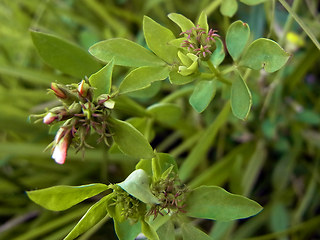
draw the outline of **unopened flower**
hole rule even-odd
[[[53,83],[55,82],[51,83],[51,88],[54,92],[57,97],[63,99],[67,98],[67,96],[63,90],[62,89],[60,85],[61,84]]]
[[[86,80],[82,80],[78,86],[78,89],[77,89],[80,95],[80,96],[85,97],[87,97],[89,89],[90,89],[90,86],[84,81]]]
[[[62,127],[62,129],[61,127],[56,135],[55,140],[52,157],[55,161],[56,163],[60,164],[64,164],[67,155],[67,151],[69,146],[71,142],[72,135],[70,130],[67,130]]]
[[[43,123],[48,124],[50,124],[57,119],[58,119],[58,115],[54,113],[50,112],[48,114],[47,113],[43,119]]]

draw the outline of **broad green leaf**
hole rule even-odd
[[[113,135],[112,137],[122,152],[130,156],[137,158],[151,159],[154,155],[153,150],[146,138],[137,130],[130,124],[126,122],[117,119],[109,118],[110,128]]]
[[[256,202],[240,195],[232,194],[221,188],[217,186],[201,186],[191,191],[187,197],[186,206],[187,215],[191,217],[209,219],[213,220],[228,221],[250,217],[259,213],[263,208]]]
[[[158,204],[159,202],[157,198],[151,193],[150,186],[150,181],[149,177],[145,171],[141,169],[136,169],[138,170],[133,171],[124,181],[118,184],[119,186],[131,195],[143,202],[146,203],[154,204]]]
[[[168,16],[171,20],[179,26],[182,32],[184,32],[193,28],[194,27],[195,27],[192,21],[181,14],[175,13],[170,13]]]
[[[151,159],[141,159],[137,164],[135,168],[136,169],[141,169],[145,171],[149,176],[152,176],[152,161],[149,160]]]
[[[243,21],[238,20],[231,24],[228,29],[226,36],[226,43],[229,53],[235,62],[238,58],[239,58],[245,47],[249,39],[250,33],[250,29],[247,23],[241,22]]]
[[[112,82],[112,73],[114,64],[114,60],[111,60],[107,65],[97,72],[93,74],[89,77],[89,82],[91,86],[95,88],[94,93],[95,97],[97,97],[101,95],[102,94],[109,94],[111,90]]]
[[[189,99],[189,102],[194,109],[199,113],[200,113],[205,110],[215,95],[216,89],[216,84],[214,80],[212,81],[202,81],[197,83],[192,94]]]
[[[151,165],[153,179],[157,181],[158,180],[161,178],[166,178],[171,172],[174,173],[178,174],[178,169],[177,164],[175,160],[171,155],[163,153],[157,153],[155,158],[152,159],[152,167]]]
[[[129,220],[123,221],[124,222],[119,222],[114,219],[114,227],[119,240],[132,240],[136,238],[137,236],[141,231],[141,224],[139,220],[136,224],[131,224]]]
[[[222,14],[223,15],[228,17],[232,17],[236,12],[238,8],[238,5],[237,0],[223,0],[221,4],[220,11]]]
[[[78,78],[84,78],[85,76],[89,76],[93,73],[97,72],[101,67],[100,63],[99,63],[88,53],[84,50],[78,46],[74,44],[52,35],[34,31],[31,31],[31,36],[34,44],[43,60],[50,66],[59,70],[62,72]]]
[[[157,233],[149,223],[144,220],[141,220],[141,230],[143,234],[144,234],[146,238],[147,236],[147,239],[152,240],[160,240],[158,235]]]
[[[279,44],[269,39],[261,38],[256,40],[250,44],[247,50],[244,54],[239,64],[240,66],[244,66],[255,70],[259,70],[263,68],[266,70],[264,71],[271,73],[276,71],[283,67],[289,58],[290,54],[284,51]]]
[[[143,89],[149,87],[153,82],[162,80],[166,79],[169,75],[169,69],[167,66],[161,67],[157,67],[143,66],[145,67],[140,67],[136,69],[135,69],[128,74],[121,83],[119,88],[119,92],[122,93],[126,93],[134,91]]]
[[[99,200],[99,201],[89,208],[85,215],[83,216],[77,224],[72,230],[64,239],[65,240],[72,240],[74,239],[83,233],[87,231],[102,220],[103,218],[107,216],[108,212],[107,211],[107,206],[110,196],[108,195]]]
[[[169,74],[169,80],[172,84],[179,85],[183,85],[191,82],[195,80],[196,80],[199,75],[198,74],[194,74],[186,76],[183,76],[176,71],[171,71]]]
[[[212,240],[212,238],[210,237],[205,233],[199,229],[194,226],[190,224],[182,224],[182,228],[181,226],[182,232],[183,240]]]
[[[27,193],[28,197],[33,201],[38,204],[47,209],[55,211],[60,211],[65,210],[81,202],[102,192],[108,189],[108,186],[104,184],[88,184],[90,185],[74,186],[67,186],[61,185],[39,190],[29,191]]]
[[[174,226],[172,221],[167,221],[167,222],[162,225],[162,226],[158,228],[157,233],[159,237],[159,239],[171,240],[175,240],[175,231]]]
[[[169,103],[158,103],[151,106],[147,109],[147,112],[151,114],[152,117],[156,120],[160,122],[168,125],[172,125],[176,123],[181,117],[182,111],[181,113],[181,108],[175,104]]]
[[[220,65],[223,61],[225,57],[225,54],[224,45],[221,39],[217,37],[214,37],[215,41],[216,39],[215,45],[216,43],[216,48],[212,54],[210,59],[214,65],[216,67]]]
[[[264,2],[267,0],[240,0],[240,2],[241,2],[248,5],[256,5]]]
[[[209,28],[207,20],[207,16],[205,12],[203,11],[202,11],[199,17],[197,24],[198,24],[200,28],[203,28],[205,32],[208,32]]]
[[[162,82],[160,81],[156,81],[158,82],[153,82],[150,86],[144,89],[138,90],[134,92],[129,93],[128,96],[133,98],[144,99],[148,99],[153,97],[160,91],[162,86]]]
[[[114,65],[119,65],[131,67],[150,66],[164,66],[165,64],[163,61],[151,52],[146,49],[138,44],[126,39],[120,38],[115,38],[113,39],[106,40],[97,43],[91,47],[90,46],[89,52],[98,59],[104,62],[110,62],[114,57],[115,61]]]
[[[231,105],[232,111],[234,115],[235,116],[240,119],[245,120],[249,114],[252,103],[252,99],[250,91],[245,82],[239,74],[236,74],[232,83],[231,90]]]
[[[155,131],[152,126],[153,121],[149,117],[147,118],[141,118],[135,117],[127,120],[128,124],[129,123],[140,132],[142,133],[149,142],[152,141],[155,136]]]
[[[169,45],[169,42],[175,38],[174,34],[168,29],[162,26],[150,18],[146,16],[144,16],[143,23],[143,29],[145,38],[148,46],[155,54],[168,63],[172,64],[173,63],[177,61],[177,54],[178,50],[175,46]]]

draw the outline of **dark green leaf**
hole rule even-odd
[[[131,224],[129,220],[123,221],[124,222],[119,222],[114,219],[114,227],[119,240],[132,240],[136,238],[137,236],[141,231],[141,224],[139,220],[136,224]]]
[[[245,47],[249,39],[250,33],[250,29],[248,25],[248,24],[242,22],[242,21],[238,20],[231,24],[229,28],[228,29],[226,36],[226,43],[229,53],[235,62],[238,58],[239,58]]]
[[[251,106],[252,102],[252,99],[250,91],[245,82],[239,74],[236,74],[232,83],[231,92],[231,106],[233,114],[238,118],[244,120],[246,119],[250,111]]]
[[[256,202],[245,197],[238,195],[232,194],[221,188],[217,186],[201,186],[191,191],[187,198],[186,205],[187,215],[191,217],[208,219],[224,221],[229,221],[237,219],[247,218],[254,215],[258,214],[263,208]]]
[[[193,28],[194,26],[193,22],[184,16],[180,14],[176,13],[170,13],[168,16],[171,20],[179,26],[182,32],[186,32],[185,31]]]
[[[52,67],[57,69],[62,72],[78,78],[84,78],[85,76],[89,76],[93,73],[97,72],[102,66],[87,52],[76,45],[73,44],[62,39],[52,35],[34,31],[31,31],[31,35],[33,42],[37,49],[40,55],[46,63]]]
[[[251,43],[248,48],[241,60],[239,65],[251,68],[255,70],[259,70],[264,68],[266,72],[272,73],[278,70],[284,66],[289,58],[290,54],[286,52],[275,42],[269,39],[261,38]]]
[[[119,147],[122,152],[130,156],[137,158],[151,159],[154,155],[153,150],[146,138],[137,130],[129,123],[111,118],[109,118],[111,132],[112,132],[113,136],[112,136],[114,140]]]
[[[145,38],[148,46],[155,54],[168,63],[173,63],[177,61],[177,56],[178,48],[168,44],[171,40],[175,39],[175,37],[172,32],[168,29],[162,26],[150,18],[146,16],[144,16],[143,25],[143,29]]]
[[[107,207],[108,201],[110,197],[108,194],[92,206],[90,207],[86,213],[72,230],[64,239],[65,240],[72,240],[74,239],[83,233],[87,231],[99,222],[105,217],[107,216]]]
[[[183,224],[181,228],[182,228],[182,232],[183,240],[212,240],[212,238],[210,237],[205,233],[199,229],[190,224]]]
[[[120,38],[114,38],[116,39],[111,39],[99,42],[92,46],[89,50],[91,54],[100,60],[104,62],[110,62],[114,57],[115,61],[115,65],[119,65],[131,67],[150,66],[163,66],[166,64],[162,60],[152,53],[143,47],[138,44],[126,39]]]
[[[202,81],[197,83],[192,94],[189,99],[189,102],[196,111],[200,113],[205,110],[215,95],[216,89],[216,85],[215,81]]]
[[[91,86],[95,88],[94,93],[95,97],[97,97],[102,94],[109,94],[111,89],[112,83],[112,73],[114,64],[114,60],[111,60],[108,64],[96,73],[92,74],[89,78],[89,82]]]
[[[119,88],[119,92],[122,93],[126,93],[134,91],[143,89],[149,87],[153,82],[166,79],[168,77],[169,73],[169,69],[167,66],[163,67],[154,67],[146,66],[144,67],[140,67],[136,69],[135,69],[128,74],[121,83]]]
[[[45,208],[51,210],[56,211],[60,211],[65,210],[79,203],[108,189],[108,186],[104,184],[88,184],[90,185],[74,186],[57,186],[39,190],[32,191],[28,191],[27,194],[31,200]]]
[[[118,184],[119,186],[131,195],[143,202],[146,203],[154,204],[158,204],[159,202],[157,198],[151,193],[150,186],[150,181],[149,177],[145,171],[141,169],[136,169],[138,170],[133,171],[124,181]]]

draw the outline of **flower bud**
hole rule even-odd
[[[57,97],[63,99],[67,98],[67,96],[63,90],[63,87],[59,84],[55,83],[51,83],[51,88],[54,92]]]
[[[72,139],[71,132],[70,130],[66,130],[62,128],[61,127],[56,135],[55,141],[55,145],[53,149],[52,159],[54,159],[56,163],[60,164],[64,164],[67,155],[67,151]]]
[[[43,123],[46,124],[50,124],[58,118],[58,117],[55,113],[49,112],[43,119]]]
[[[86,80],[82,80],[79,85],[78,87],[78,91],[80,95],[80,96],[85,97],[87,97],[89,89],[90,89],[90,86],[84,81]]]

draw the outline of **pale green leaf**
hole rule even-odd
[[[94,94],[96,98],[102,94],[109,94],[111,90],[112,82],[112,73],[114,64],[114,60],[111,60],[107,65],[97,72],[93,74],[89,77],[89,82],[91,86],[95,88],[94,90]]]
[[[154,228],[147,222],[145,220],[141,220],[141,230],[142,232],[148,240],[160,240],[158,235]]]
[[[249,39],[250,33],[250,29],[248,25],[248,24],[242,22],[242,21],[238,20],[231,24],[228,29],[226,36],[226,43],[229,53],[233,59],[233,60],[237,60],[240,56],[244,49]]]
[[[130,156],[137,158],[141,158],[150,159],[155,156],[152,148],[146,138],[136,129],[130,124],[126,122],[117,119],[109,118],[109,126],[114,140],[122,152]]]
[[[232,83],[231,90],[231,105],[232,111],[234,115],[235,116],[240,119],[245,120],[249,114],[252,103],[252,99],[250,91],[245,82],[239,74],[236,74]]]
[[[110,62],[114,57],[115,65],[119,65],[131,67],[150,66],[163,66],[166,64],[162,60],[151,52],[146,49],[138,44],[126,39],[120,38],[111,39],[99,42],[94,45],[90,47],[89,52],[98,59],[104,62]]]
[[[240,0],[240,2],[241,2],[248,5],[256,5],[264,2],[267,0]]]
[[[205,12],[203,11],[202,11],[199,17],[197,24],[198,24],[200,28],[203,28],[205,32],[208,32],[209,28],[207,20],[207,16]]]
[[[108,186],[104,184],[88,184],[90,185],[74,186],[63,186],[65,185],[56,186],[39,190],[29,191],[27,193],[28,197],[33,201],[38,204],[47,209],[55,211],[60,211],[65,210],[81,202],[102,192],[108,189]]]
[[[239,65],[251,68],[255,70],[259,70],[263,68],[266,70],[264,71],[271,73],[276,71],[283,67],[286,63],[290,56],[290,54],[286,52],[282,49],[280,45],[269,39],[261,38],[256,40],[250,44],[247,50],[244,54],[239,64]]]
[[[117,236],[119,239],[120,240],[132,240],[136,238],[137,236],[141,231],[141,224],[139,220],[136,224],[131,224],[129,220],[123,221],[124,222],[119,222],[114,219],[114,226]]]
[[[176,239],[175,236],[174,232],[175,232],[174,226],[172,221],[169,220],[160,227],[158,228],[157,233],[159,237],[159,239],[171,240],[175,240]]]
[[[162,26],[150,18],[146,16],[144,16],[143,23],[143,29],[145,38],[148,46],[155,54],[168,63],[172,64],[173,63],[177,61],[177,56],[178,48],[174,47],[168,43],[172,40],[176,38],[175,37],[172,32],[168,29]]]
[[[216,48],[212,54],[210,58],[215,67],[218,67],[223,61],[225,57],[225,54],[224,45],[222,41],[219,37],[214,37],[216,46]]]
[[[151,114],[152,117],[156,120],[160,122],[168,125],[172,125],[176,123],[181,117],[182,111],[181,113],[181,108],[175,104],[169,103],[158,103],[151,106],[147,109],[147,112]]]
[[[216,89],[216,83],[213,79],[213,81],[201,81],[197,83],[192,94],[189,99],[189,102],[191,105],[196,111],[200,113],[205,110],[215,95]]]
[[[182,224],[182,232],[183,240],[212,240],[212,238],[210,237],[205,233],[199,229],[194,226],[190,224]]]
[[[166,79],[169,75],[169,69],[167,66],[161,67],[154,67],[147,66],[143,67],[140,67],[136,69],[135,69],[128,74],[121,83],[119,88],[119,92],[122,93],[126,93],[143,89],[149,87],[153,82],[162,80]]]
[[[187,197],[186,206],[187,215],[191,217],[208,219],[224,221],[229,221],[238,219],[247,218],[257,214],[262,210],[262,207],[256,202],[240,195],[232,194],[221,188],[217,186],[201,186],[191,191]]]
[[[192,74],[187,76],[183,76],[179,73],[176,71],[171,71],[169,74],[169,80],[172,84],[179,85],[183,85],[191,82],[195,80],[196,80],[199,75],[200,74]]]
[[[100,63],[99,63],[87,52],[78,46],[74,44],[52,35],[43,33],[41,32],[31,31],[31,35],[33,42],[37,49],[40,55],[46,63],[52,67],[57,69],[66,74],[79,78],[84,78],[85,76],[89,76],[93,73],[97,72],[101,67]]]
[[[223,0],[221,4],[220,11],[224,16],[231,17],[235,14],[238,8],[238,5],[237,0]]]
[[[171,20],[179,26],[182,32],[184,32],[193,28],[194,27],[195,27],[192,21],[181,14],[175,13],[170,13],[168,16]]]

